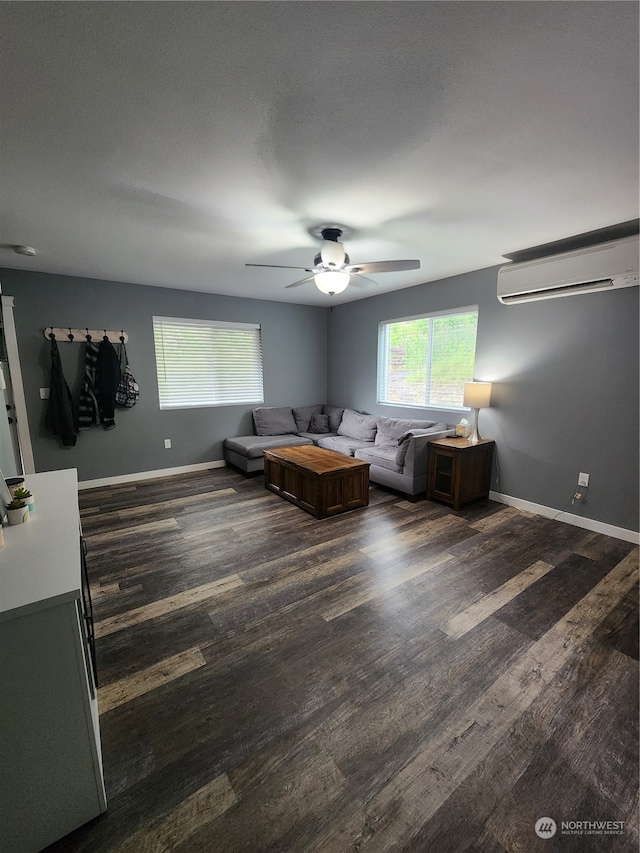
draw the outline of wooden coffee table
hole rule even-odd
[[[369,463],[310,445],[278,448],[264,451],[265,487],[320,519],[357,508],[367,506],[369,502]]]

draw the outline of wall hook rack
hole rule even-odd
[[[86,328],[56,327],[46,327],[43,332],[45,338],[49,339],[52,334],[58,343],[84,342],[89,339],[97,344],[106,337],[112,344],[125,343],[129,342],[127,333],[123,331],[90,329]]]

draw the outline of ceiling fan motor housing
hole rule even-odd
[[[343,245],[338,241],[342,234],[342,229],[334,227],[327,227],[322,229],[321,234],[323,241],[320,253],[315,257],[314,262],[317,266],[326,269],[340,269],[349,263]]]
[[[332,266],[330,262],[328,263],[323,260],[321,252],[316,254],[314,258],[314,266],[319,268],[322,267],[322,268],[326,267],[328,268]],[[344,252],[344,258],[341,264],[333,265],[335,267],[350,266],[350,259],[348,254]]]

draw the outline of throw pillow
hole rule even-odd
[[[320,413],[316,413],[311,416],[308,432],[313,434],[328,433],[329,431],[329,415]]]

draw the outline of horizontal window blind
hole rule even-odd
[[[257,404],[263,402],[263,376],[260,325],[178,318],[153,317],[153,326],[159,393],[160,409]]]
[[[477,306],[454,311],[381,322],[379,326],[378,361],[378,402],[421,407],[429,406],[457,408],[463,406],[464,382],[472,381],[474,372],[478,313]]]

